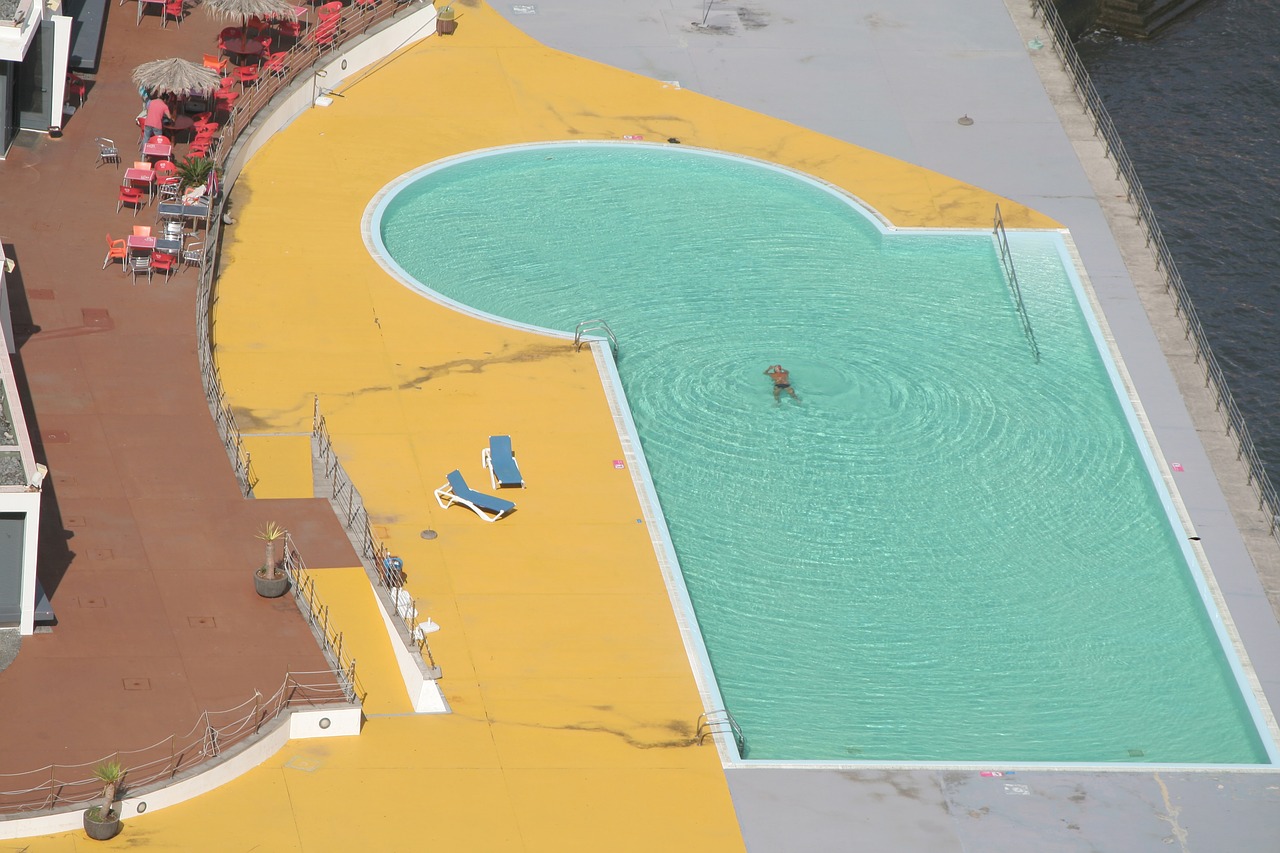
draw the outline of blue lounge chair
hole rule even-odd
[[[513,511],[516,505],[510,501],[475,491],[468,486],[460,471],[455,470],[447,475],[447,483],[434,491],[440,507],[447,508],[457,503],[469,508],[487,522],[496,521]]]
[[[498,436],[490,436],[489,447],[482,450],[482,466],[489,471],[494,489],[508,486],[526,487],[513,453],[511,439],[507,434]]]

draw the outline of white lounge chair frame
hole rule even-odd
[[[448,479],[444,485],[436,489],[434,493],[441,508],[446,509],[455,504],[461,505],[470,509],[487,522],[493,522],[502,518],[514,509],[514,503],[506,500],[474,491],[467,486],[460,472],[455,471],[458,477],[460,485],[473,494],[493,500],[508,505],[500,510],[488,507],[482,507],[466,496],[456,493],[453,484]]]

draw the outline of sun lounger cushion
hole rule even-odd
[[[513,453],[510,435],[490,436],[489,447],[482,451],[482,465],[489,470],[493,487],[516,486],[524,487],[524,481]]]
[[[443,508],[458,504],[468,507],[487,522],[495,521],[514,510],[516,504],[507,500],[473,490],[467,484],[460,471],[454,470],[447,475],[447,483],[434,491],[439,504]]]

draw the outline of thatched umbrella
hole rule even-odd
[[[216,71],[184,59],[172,58],[149,62],[135,68],[132,77],[133,81],[140,86],[157,95],[169,94],[182,96],[190,94],[208,95],[218,89],[220,78]]]
[[[205,0],[202,7],[219,17],[232,20],[239,19],[242,27],[247,27],[248,18],[255,17],[266,19],[297,18],[298,14],[297,8],[294,3],[287,0]]]

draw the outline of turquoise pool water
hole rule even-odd
[[[846,199],[798,176],[755,163],[669,147],[568,145],[519,149],[462,161],[407,181],[383,201],[376,237],[406,275],[448,298],[521,323],[568,331],[585,318],[605,317],[620,341],[618,366],[720,693],[746,733],[747,759],[1263,763],[1268,754],[1197,587],[1193,557],[1167,516],[1168,496],[1156,485],[1065,269],[1060,239],[1047,233],[1009,236],[1041,359],[1033,360],[989,234],[884,233]],[[764,367],[781,362],[802,400],[774,402]]]

